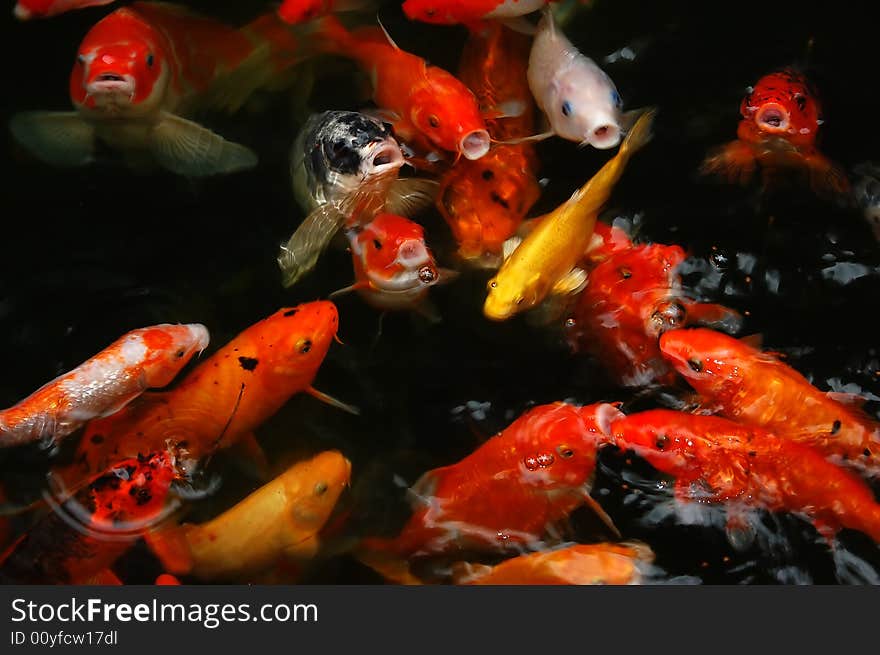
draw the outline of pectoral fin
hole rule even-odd
[[[345,214],[334,205],[326,204],[319,207],[306,217],[281,250],[277,260],[282,272],[282,283],[284,287],[289,287],[296,283],[301,277],[313,269],[320,255],[324,251],[345,221]]]
[[[517,236],[508,238],[503,244],[502,247],[502,256],[503,260],[507,260],[519,246],[522,243],[523,239]]]
[[[155,158],[162,166],[175,173],[190,177],[199,177],[234,172],[254,167],[258,161],[256,154],[246,147],[231,142],[194,122],[167,113],[151,134],[150,149]]]
[[[304,391],[320,401],[356,416],[360,415],[360,410],[356,407],[343,402],[329,395],[319,391],[312,387],[309,387]]]
[[[412,217],[428,207],[433,203],[439,188],[439,183],[435,180],[423,178],[399,178],[392,183],[386,202],[385,210],[390,213],[406,217]]]
[[[49,164],[57,166],[70,167],[85,165],[93,161],[95,138],[95,129],[75,112],[50,112],[37,111],[15,114],[10,121],[10,129],[15,139],[36,157]]]
[[[562,295],[566,295],[580,292],[586,286],[588,277],[585,270],[578,268],[574,268],[567,274],[558,280],[554,285],[552,289],[552,293]]]
[[[552,137],[556,134],[554,131],[549,131],[525,137],[511,139],[494,142],[503,145],[515,145],[525,143],[542,141]]]

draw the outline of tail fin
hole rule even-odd
[[[656,108],[650,108],[643,112],[629,131],[620,147],[620,154],[626,157],[630,156],[636,152],[649,142],[653,136],[652,129],[653,123],[657,112]]]

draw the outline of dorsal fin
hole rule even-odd
[[[377,13],[377,21],[383,33],[387,39],[390,44],[397,50],[401,50],[382,23]]]
[[[758,350],[761,350],[763,343],[763,336],[759,333],[748,335],[739,338],[739,340],[746,345]]]

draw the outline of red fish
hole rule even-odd
[[[553,0],[404,0],[402,8],[409,19],[436,24],[446,24],[467,23],[483,19],[500,18],[513,18],[539,10]]]
[[[598,231],[601,242],[590,253],[590,259],[601,260],[589,270],[586,286],[580,295],[573,313],[566,321],[569,344],[574,352],[587,351],[598,359],[617,383],[626,386],[642,386],[654,383],[671,384],[676,374],[661,355],[658,339],[665,331],[693,323],[718,323],[734,331],[738,329],[742,318],[737,312],[718,305],[695,302],[685,295],[677,269],[686,257],[685,251],[677,245],[637,245],[628,240],[622,230],[604,226]]]
[[[187,458],[198,459],[251,437],[254,430],[275,413],[296,393],[304,391],[327,401],[339,403],[312,388],[312,382],[337,332],[338,314],[334,303],[317,300],[294,308],[284,308],[251,326],[200,364],[171,391],[146,394],[114,416],[90,422],[83,435],[73,465],[59,472],[68,487],[102,470],[112,461],[174,444],[181,453],[179,465],[185,469]]]
[[[354,11],[366,9],[373,4],[372,0],[283,0],[278,9],[278,16],[285,22],[289,24],[297,24],[316,19],[334,12]]]
[[[71,371],[54,379],[14,406],[0,412],[0,447],[13,446],[46,439],[59,440],[73,432],[90,420],[117,412],[147,389],[166,386],[188,362],[195,352],[204,350],[210,341],[207,329],[201,324],[161,324],[129,332],[99,353]]]
[[[580,407],[558,402],[533,408],[461,461],[426,473],[411,490],[419,506],[398,537],[392,540],[376,539],[363,540],[362,550],[387,552],[404,557],[448,553],[460,550],[503,551],[535,545],[555,523],[563,521],[573,510],[586,503],[599,508],[589,495],[588,488],[594,469],[598,444],[608,438],[611,421],[623,415],[610,403]]]
[[[790,68],[763,76],[743,100],[740,109],[742,117],[737,132],[738,139],[726,145],[708,157],[702,165],[703,172],[719,175],[731,182],[748,183],[758,168],[762,169],[765,181],[771,181],[783,171],[805,171],[813,188],[818,193],[844,194],[849,191],[849,183],[845,174],[839,167],[822,155],[816,147],[816,140],[821,120],[821,108],[814,89],[804,75]]]
[[[115,0],[18,0],[14,8],[14,14],[17,19],[22,20],[28,20],[36,18],[47,18],[73,10],[96,6],[106,5],[111,3]]]
[[[827,456],[837,458],[872,475],[880,475],[880,424],[849,404],[851,397],[820,391],[797,371],[773,356],[732,337],[707,329],[691,329],[666,332],[661,338],[660,347],[663,355],[700,395],[708,408],[736,421],[765,428],[783,437],[811,445]]]
[[[842,528],[857,529],[880,543],[880,505],[875,501],[873,492],[858,476],[826,460],[820,452],[808,446],[779,437],[762,429],[738,424],[720,417],[696,415],[668,410],[649,410],[617,420],[611,426],[614,441],[620,448],[632,450],[659,470],[676,478],[675,495],[680,502],[723,503],[727,505],[729,528],[736,528],[744,510],[762,508],[774,512],[785,511],[801,515],[811,521],[822,535],[829,539]]]
[[[275,83],[294,60],[289,56],[290,37],[276,48],[272,40],[272,23],[280,24],[273,11],[239,30],[169,3],[136,2],[107,15],[90,30],[79,47],[70,78],[70,96],[76,112],[27,112],[14,116],[10,126],[15,137],[36,156],[51,164],[76,167],[93,161],[97,140],[121,152],[134,166],[158,165],[181,175],[200,176],[231,172],[255,166],[258,157],[247,148],[229,141],[185,117],[209,108],[235,112],[256,89]]]
[[[164,451],[149,455],[124,459],[107,469],[86,488],[56,507],[10,547],[0,558],[0,582],[19,584],[84,584],[109,567],[151,527],[162,519],[172,482],[177,476],[173,457]]]
[[[456,153],[472,160],[479,159],[489,151],[490,138],[473,93],[454,76],[439,67],[428,65],[424,59],[399,49],[385,34],[372,28],[352,33],[348,32],[334,16],[328,16],[317,22],[314,37],[315,46],[319,51],[351,58],[370,75],[373,87],[373,100],[387,115],[389,122],[393,123],[396,135],[413,147],[426,152],[434,148]]]
[[[476,161],[459,161],[443,177],[436,205],[451,229],[459,245],[459,255],[466,260],[479,260],[492,266],[500,262],[503,243],[516,232],[526,214],[540,196],[540,188],[536,178],[538,163],[534,147],[530,142],[514,145],[494,144],[486,155]],[[488,23],[472,30],[461,57],[459,77],[475,94],[482,112],[490,112],[509,102],[522,109],[516,115],[486,119],[487,130],[494,141],[504,141],[528,136],[534,132],[535,108],[526,77],[530,48],[530,39],[497,23]]]
[[[431,252],[426,245],[422,226],[404,217],[383,212],[363,227],[348,230],[356,280],[354,285],[338,291],[334,295],[352,290],[358,290],[367,301],[378,308],[391,310],[413,308],[424,300],[431,286],[451,278],[455,273],[438,268]]]

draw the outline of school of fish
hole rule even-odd
[[[254,98],[299,93],[298,80],[321,82],[322,65],[334,61],[361,89],[361,104],[307,112],[289,149],[289,170],[278,172],[294,209],[288,238],[265,246],[278,252],[275,285],[285,289],[320,279],[332,247],[351,252],[351,284],[241,324],[239,333],[216,344],[203,323],[137,325],[91,357],[0,411],[0,450],[10,456],[36,452],[46,458],[46,487],[38,500],[13,503],[7,479],[0,482],[0,581],[9,584],[126,584],[126,569],[113,567],[133,548],[143,549],[161,571],[154,584],[298,583],[321,558],[345,557],[392,584],[638,584],[664,578],[647,536],[622,534],[593,485],[602,458],[614,452],[651,470],[677,513],[700,508],[723,512],[723,534],[740,551],[754,546],[763,514],[790,515],[833,553],[842,530],[858,531],[880,548],[880,504],[873,486],[880,475],[880,422],[861,407],[865,398],[828,389],[743,332],[744,313],[706,300],[683,282],[690,244],[648,242],[605,212],[663,121],[663,106],[630,107],[591,46],[557,19],[563,3],[544,0],[286,0],[266,5],[239,25],[169,2],[94,0],[18,0],[12,12],[18,20],[47,19],[82,8],[95,18],[69,62],[68,109],[33,109],[13,115],[8,125],[15,144],[36,162],[65,169],[121,163],[131,175],[235,176],[261,164],[257,147],[229,140],[211,127],[214,117],[241,117]],[[377,314],[409,312],[433,324],[442,320],[430,300],[438,285],[455,294],[458,279],[489,270],[473,319],[491,331],[524,317],[536,333],[554,332],[573,360],[595,363],[617,395],[580,403],[564,397],[526,407],[464,454],[399,485],[409,513],[390,533],[352,527],[358,471],[344,451],[305,447],[291,434],[283,457],[266,456],[260,435],[299,393],[365,422],[356,398],[340,399],[313,386],[327,358],[342,357],[339,334],[348,302],[364,302]],[[817,90],[805,71],[789,66],[768,70],[742,97],[735,140],[709,150],[694,171],[707,185],[754,186],[860,206],[877,232],[877,170],[868,163],[855,168],[856,178],[820,150],[818,138],[824,118]],[[400,46],[380,19],[387,10],[430,31],[460,26],[464,45],[454,72]],[[590,146],[603,163],[580,173],[579,188],[554,188],[554,180],[540,180],[542,141],[573,152]],[[209,517],[188,511],[215,492],[210,483],[221,458],[240,463],[258,483]],[[595,541],[574,542],[572,523],[587,516],[594,524]],[[629,410],[633,396],[652,407]]]

